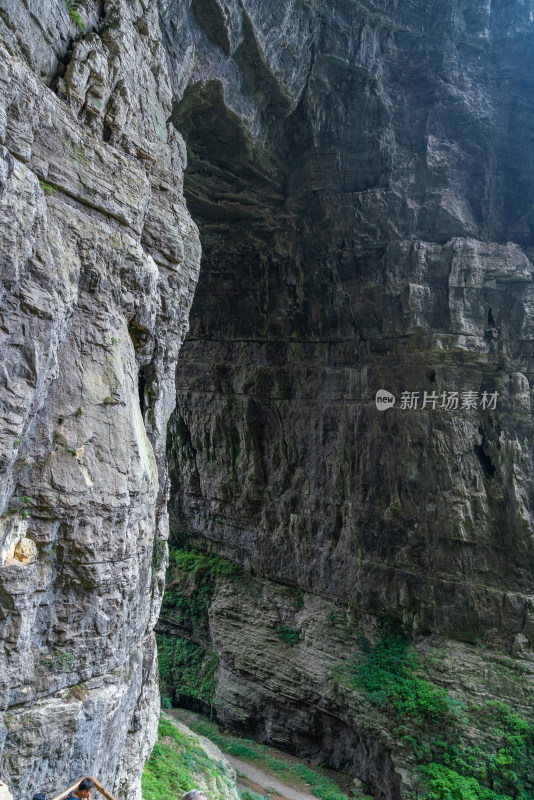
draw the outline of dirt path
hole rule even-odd
[[[293,781],[289,784],[284,782],[268,768],[264,769],[260,765],[234,757],[225,752],[224,756],[237,772],[237,784],[240,789],[248,788],[263,797],[267,794],[271,794],[271,800],[319,800],[307,790],[307,784],[296,781],[297,786],[293,785]],[[173,717],[194,730],[195,723],[203,719],[199,714],[188,710],[175,708],[168,712]],[[306,763],[295,757],[264,745],[265,755],[271,755],[289,765],[300,763]],[[343,787],[340,780],[348,781],[346,776],[323,769],[321,773],[338,783],[350,798],[350,785]],[[230,741],[242,741],[238,736],[232,735],[226,730],[226,738]]]
[[[274,776],[256,766],[226,754],[225,756],[235,770],[239,773],[246,776],[246,780],[238,776],[237,780],[238,786],[252,789],[256,793],[264,795],[268,793],[272,795],[271,800],[277,800],[280,796],[284,800],[318,800],[314,796],[308,793],[287,785]]]

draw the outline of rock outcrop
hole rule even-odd
[[[200,249],[197,230],[186,209],[182,189],[186,145],[169,122],[173,100],[155,4],[122,0],[38,3],[3,0],[0,4],[0,183],[1,353],[0,454],[2,473],[0,492],[0,762],[15,796],[23,798],[40,789],[51,796],[82,775],[93,774],[118,797],[140,798],[140,775],[156,734],[158,709],[157,664],[153,627],[159,612],[166,560],[168,482],[165,456],[166,422],[175,404],[174,371],[198,274]]]

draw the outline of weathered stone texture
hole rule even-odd
[[[530,222],[532,117],[525,99],[532,80],[526,43],[534,41],[531,4],[427,3],[357,3],[340,0],[331,8],[319,3],[266,4],[261,13],[245,7],[215,34],[215,2],[209,30],[167,2],[169,52],[190,39],[196,58],[192,82],[172,115],[190,147],[187,199],[201,230],[204,250],[203,271],[182,356],[173,442],[175,523],[266,575],[382,612],[393,612],[420,627],[467,639],[496,636],[507,647],[528,623],[533,582],[532,341],[532,236]],[[433,409],[377,411],[373,401],[378,388],[421,393],[464,392],[499,392],[497,409]],[[222,34],[240,31],[240,43],[224,50]],[[180,67],[171,62],[176,86],[182,85]]]
[[[195,544],[231,558],[272,582],[300,587],[327,602],[346,603],[360,614],[396,616],[421,637],[434,633],[467,648],[474,641],[528,658],[532,647],[533,569],[533,264],[533,3],[366,0],[292,2],[176,4],[168,0],[161,4],[173,84],[183,100],[174,104],[173,120],[189,146],[186,199],[202,235],[203,263],[178,377],[178,405],[170,437],[172,492],[171,521],[175,542]],[[272,692],[265,670],[241,663],[226,660],[221,686],[232,684],[219,711],[237,726],[246,703],[237,688],[243,681],[257,698],[256,712],[292,729],[291,713],[283,720],[285,679]],[[496,409],[401,409],[401,392],[437,393],[452,392],[499,393]],[[375,392],[382,387],[396,394],[397,406],[383,414],[375,408]],[[250,620],[245,613],[238,624],[244,641]],[[188,87],[184,70],[191,61],[194,69]],[[317,742],[324,741],[319,721],[313,731]],[[299,698],[308,713],[316,700]],[[273,739],[272,728],[259,733]]]
[[[119,797],[140,797],[139,777],[155,737],[158,711],[157,664],[153,628],[159,612],[166,558],[168,483],[165,456],[166,423],[175,404],[174,371],[198,274],[200,251],[197,230],[186,209],[181,188],[186,146],[169,123],[172,97],[154,4],[119,1],[79,5],[86,32],[78,31],[63,2],[35,4],[4,1],[0,5],[0,267],[2,272],[0,446],[1,467],[0,668],[0,749],[2,768],[16,796],[25,797],[40,789],[52,795],[83,774],[93,774]]]
[[[305,595],[295,602],[295,590],[265,580],[249,578],[243,581],[221,582],[210,610],[210,630],[213,643],[220,656],[216,697],[217,712],[222,723],[230,725],[244,734],[299,754],[321,764],[359,776],[376,796],[395,800],[425,797],[424,786],[414,767],[414,755],[409,743],[389,729],[378,707],[369,703],[351,682],[351,663],[359,649],[358,642],[364,631],[372,637],[376,634],[376,618],[319,596]],[[485,649],[436,635],[419,640],[416,650],[420,664],[419,675],[449,690],[459,702],[480,704],[495,697],[516,707],[521,714],[528,717],[534,697],[534,664],[532,660],[516,659],[490,648]],[[296,644],[289,646],[276,633],[282,623],[299,635]],[[474,742],[480,744],[485,732],[474,731]],[[403,719],[401,723],[410,728],[410,719]]]

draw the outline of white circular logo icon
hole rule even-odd
[[[376,406],[379,411],[385,411],[392,407],[395,404],[396,400],[395,396],[389,392],[383,389],[379,389],[376,394],[375,399]]]

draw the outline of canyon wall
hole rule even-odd
[[[15,797],[29,797],[37,790],[52,796],[85,774],[92,774],[119,798],[140,798],[140,775],[156,735],[159,702],[154,629],[163,589],[168,530],[165,444],[167,419],[175,404],[175,367],[198,274],[200,249],[197,229],[184,205],[182,179],[186,156],[184,142],[169,122],[173,97],[154,3],[117,1],[73,3],[2,0],[0,7],[0,186],[1,350],[0,457],[2,466],[0,540],[0,768]]]
[[[373,791],[389,798],[418,796],[397,736],[385,743],[371,723],[373,704],[332,697],[324,653],[337,654],[338,666],[352,657],[360,633],[377,642],[381,619],[398,620],[421,650],[433,644],[451,652],[455,666],[434,678],[459,698],[465,690],[480,702],[500,697],[528,714],[533,628],[533,294],[532,163],[534,4],[529,2],[351,0],[263,3],[198,0],[189,5],[161,2],[163,34],[176,96],[172,119],[189,146],[185,194],[203,242],[202,268],[178,375],[178,403],[169,438],[171,466],[171,534],[174,542],[230,559],[265,582],[252,594],[221,588],[213,593],[207,638],[199,641],[220,660],[215,677],[215,710],[225,724],[364,775]],[[303,592],[314,614],[289,610],[275,597],[285,586]],[[343,645],[327,624],[332,603],[352,622]],[[521,679],[494,682],[491,662],[502,657]],[[281,652],[275,630],[288,625],[301,638]],[[374,395],[382,388],[396,396],[395,407],[379,412]],[[333,743],[340,738],[353,743],[343,755]],[[167,613],[161,628],[168,634],[173,624]],[[180,702],[179,669],[173,691]],[[461,664],[476,678],[462,677]],[[179,618],[174,633],[185,635]]]
[[[79,0],[0,0],[0,249],[2,274],[0,664],[0,755],[2,769],[17,796],[58,791],[82,774],[92,772],[119,797],[140,797],[139,777],[155,736],[158,698],[153,630],[162,598],[168,527],[166,505],[170,486],[173,542],[223,556],[244,569],[230,579],[223,569],[209,590],[210,608],[199,626],[187,625],[167,606],[162,626],[216,656],[211,704],[228,726],[360,776],[374,796],[408,800],[426,792],[420,767],[435,737],[412,720],[395,728],[393,699],[373,690],[361,666],[394,643],[404,679],[433,697],[430,716],[464,705],[472,760],[494,759],[476,779],[510,797],[534,791],[531,760],[502,778],[495,772],[498,745],[531,714],[533,611],[532,251],[534,2],[491,0],[260,0]],[[420,678],[385,621],[399,624],[419,656]],[[176,402],[175,370],[200,265],[200,241],[203,252],[201,275],[177,372],[177,405],[167,442],[166,424]],[[193,597],[196,582],[178,569],[174,590]],[[379,388],[395,394],[396,406],[382,413],[374,403]]]

